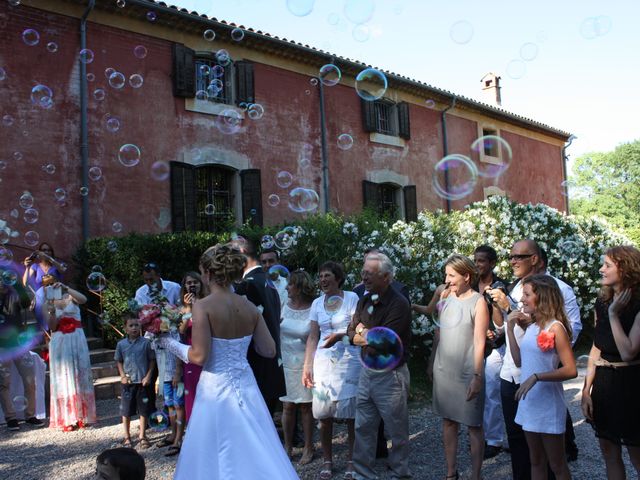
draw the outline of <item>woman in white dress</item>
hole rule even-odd
[[[513,341],[513,324],[517,321],[524,323],[534,320],[527,328],[519,346],[516,341],[510,344],[515,351],[514,359],[521,358],[521,384],[514,397],[519,401],[515,422],[523,427],[529,450],[531,469],[532,480],[547,478],[547,465],[549,465],[557,480],[567,480],[571,478],[565,454],[564,432],[567,408],[564,399],[562,381],[577,377],[576,365],[571,347],[571,327],[564,308],[564,298],[554,278],[547,275],[534,275],[523,279],[522,312],[514,312],[509,315],[508,334]]]
[[[303,370],[306,343],[310,330],[310,324],[309,317],[311,305],[316,296],[316,291],[311,277],[306,271],[298,270],[290,274],[287,286],[288,300],[282,311],[280,329],[282,359],[286,385],[286,396],[279,398],[283,403],[283,413],[282,420],[286,453],[291,456],[294,428],[296,420],[296,407],[300,407],[304,436],[304,449],[299,464],[304,465],[310,463],[313,458],[313,436],[312,391],[304,386],[301,381]]]
[[[246,357],[248,347],[253,337],[255,349],[262,357],[273,358],[276,353],[276,346],[259,311],[246,299],[232,292],[231,283],[241,278],[247,260],[237,248],[227,245],[217,245],[206,250],[199,261],[203,281],[209,288],[210,294],[193,305],[192,345],[188,346],[169,338],[163,338],[160,343],[185,362],[203,365],[189,427],[184,440],[174,478],[180,480],[246,479],[259,480],[290,480],[299,479],[283,448]]]
[[[361,366],[360,359],[360,347],[352,346],[346,336],[347,328],[355,311],[359,297],[353,292],[341,290],[345,277],[343,267],[336,262],[328,261],[319,268],[319,282],[323,295],[315,300],[311,306],[310,319],[311,330],[307,341],[303,374],[303,384],[308,388],[313,388],[312,408],[314,417],[320,420],[321,428],[321,443],[323,451],[323,464],[319,478],[323,480],[329,480],[332,475],[332,448],[333,420],[338,419],[346,422],[348,429],[348,444],[347,467],[344,479],[354,479],[352,456],[355,437],[354,425],[358,384]]]

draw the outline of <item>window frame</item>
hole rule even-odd
[[[496,165],[503,165],[503,155],[501,142],[496,144],[497,150],[497,155],[491,155],[486,153],[485,148],[480,149],[478,152],[480,162]],[[496,125],[484,123],[486,124],[478,124],[478,139],[485,136],[491,135],[496,136],[501,138],[501,131]]]

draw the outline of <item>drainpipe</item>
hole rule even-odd
[[[572,143],[575,138],[578,138],[574,135],[572,133],[568,139],[568,143],[562,148],[562,160],[563,178],[565,181],[563,187],[564,194],[565,200],[565,209],[567,214],[570,214],[569,203],[569,186],[566,181],[567,179],[567,167],[568,157],[565,152]]]
[[[320,117],[321,137],[322,174],[324,201],[324,212],[328,213],[330,208],[329,191],[329,173],[327,149],[326,136],[326,121],[324,101],[324,95],[323,84],[320,78],[318,78],[319,94]]]
[[[86,64],[79,59],[80,71],[80,101],[81,117],[80,148],[82,176],[81,181],[82,187],[88,187],[89,154],[88,151],[88,90]],[[88,195],[82,195],[82,242],[85,243],[89,237],[89,200]],[[86,49],[87,45],[86,30],[87,18],[95,5],[95,0],[89,0],[87,7],[81,18],[80,29],[80,49]]]
[[[443,157],[447,157],[448,153],[447,129],[446,124],[446,112],[455,107],[457,99],[455,95],[452,98],[452,102],[450,106],[449,106],[441,112],[441,118],[443,133]],[[449,183],[449,175],[447,170],[445,170],[444,175],[445,187],[448,191]],[[446,211],[448,214],[451,210],[451,200],[446,198]]]

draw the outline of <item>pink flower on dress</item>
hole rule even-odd
[[[555,332],[541,331],[540,332],[537,337],[537,344],[540,349],[545,352],[552,350],[555,346]]]

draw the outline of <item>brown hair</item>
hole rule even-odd
[[[334,261],[325,261],[320,267],[318,271],[321,272],[326,271],[330,272],[335,276],[338,283],[338,287],[341,288],[344,283],[345,279],[345,275],[343,266],[339,263]]]
[[[200,285],[200,292],[197,298],[205,298],[206,288],[199,273],[192,271],[190,271],[185,273],[181,282],[180,299],[182,300],[187,293],[186,288],[186,282],[188,277],[195,279]]]
[[[623,289],[632,289],[632,294],[634,298],[640,296],[640,250],[632,246],[615,246],[608,249],[604,254],[612,260],[612,262],[616,265]],[[613,297],[613,288],[609,286],[603,286],[600,291],[600,299],[606,302],[610,301]]]
[[[469,275],[469,284],[472,285],[475,283],[478,277],[478,271],[476,266],[474,262],[467,257],[463,255],[457,254],[452,254],[446,261],[444,266],[450,266],[459,274],[463,276]]]
[[[226,286],[241,278],[248,260],[245,255],[240,252],[240,249],[230,244],[218,244],[207,249],[202,255],[199,262],[200,266],[211,275],[211,279],[219,285]]]
[[[538,326],[542,329],[546,321],[555,320],[561,321],[567,332],[570,339],[573,332],[564,307],[565,302],[561,291],[555,279],[549,275],[543,274],[536,274],[522,279],[522,285],[530,284],[537,297],[536,311],[532,316]]]
[[[317,296],[317,292],[313,280],[310,275],[306,272],[302,270],[297,270],[292,272],[291,272],[288,283],[296,287],[300,292],[300,294],[304,300],[310,302],[314,300]]]

